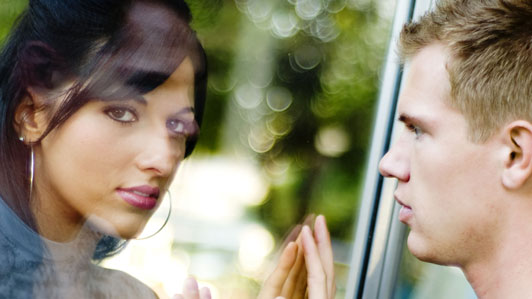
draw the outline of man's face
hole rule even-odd
[[[498,223],[503,212],[501,200],[496,200],[499,196],[502,188],[498,173],[502,167],[494,138],[482,143],[474,143],[468,139],[468,128],[466,120],[462,114],[449,103],[450,86],[446,68],[447,52],[442,45],[435,44],[425,47],[411,60],[411,68],[398,103],[398,115],[406,127],[394,145],[380,162],[380,171],[384,176],[398,178],[398,185],[394,197],[402,206],[399,219],[411,228],[408,238],[408,247],[413,254],[422,260],[443,264],[461,265],[490,252],[490,246],[494,245],[499,231]]]

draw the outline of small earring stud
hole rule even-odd
[[[24,141],[25,138],[22,136],[20,136],[19,139],[21,142],[25,142]]]

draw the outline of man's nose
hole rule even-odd
[[[388,177],[396,178],[401,181],[406,182],[410,179],[410,163],[408,154],[405,148],[401,149],[399,145],[395,144],[381,159],[379,165],[379,171],[383,176]]]

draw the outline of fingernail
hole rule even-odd
[[[200,294],[201,296],[199,297],[206,299],[211,299],[212,297],[210,290],[208,287],[204,287],[200,290]]]
[[[291,243],[290,241],[286,247],[286,250],[289,251],[289,250],[293,251],[297,253],[298,249],[298,248],[297,244],[293,241],[291,241]]]
[[[310,227],[308,225],[304,225],[303,230],[302,228],[303,233],[306,233],[312,235],[312,233]]]
[[[190,291],[194,291],[197,290],[198,286],[196,280],[192,277],[188,277],[185,281],[185,288]]]

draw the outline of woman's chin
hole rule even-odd
[[[101,233],[107,235],[123,239],[133,239],[139,236],[142,232],[145,226],[147,221],[136,221],[133,223],[118,223],[110,221],[104,218],[97,216],[93,215],[88,218],[87,222],[92,229]]]

